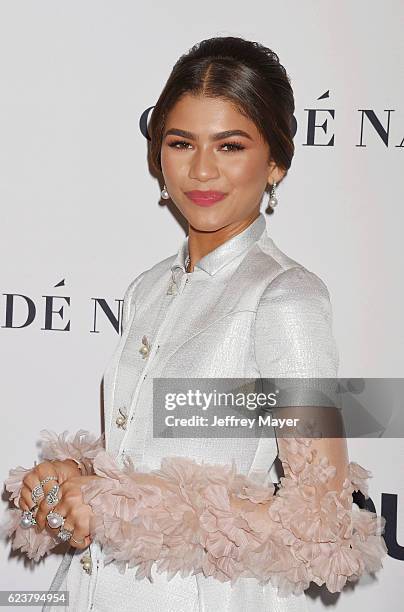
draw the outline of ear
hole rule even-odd
[[[275,163],[276,162],[271,162],[270,166],[269,164],[270,170],[268,176],[268,183],[272,185],[275,181],[278,185],[282,179],[286,175],[286,171],[278,167]]]

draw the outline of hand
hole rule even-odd
[[[69,478],[81,475],[80,469],[75,461],[69,459],[62,461],[55,460],[53,461],[44,461],[35,466],[31,471],[27,473],[23,480],[23,485],[20,496],[19,507],[23,510],[30,510],[36,505],[32,498],[32,491],[46,476],[55,476],[57,480],[52,479],[43,485],[43,489],[45,496],[57,482],[61,484]]]
[[[40,503],[35,518],[37,522],[35,529],[39,534],[45,527],[49,534],[56,538],[60,527],[56,528],[51,528],[48,524],[46,517],[50,511],[55,511],[62,515],[65,519],[64,528],[74,532],[69,540],[69,544],[75,548],[84,549],[90,544],[92,540],[90,534],[90,520],[93,514],[91,507],[83,502],[81,486],[88,483],[90,479],[99,478],[101,476],[93,475],[86,476],[75,476],[64,481],[60,486],[58,494],[59,501],[56,505],[50,506],[44,498]]]

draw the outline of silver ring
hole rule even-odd
[[[36,525],[36,521],[33,515],[33,511],[23,511],[21,517],[19,525],[24,529],[27,529],[35,525]]]
[[[31,493],[32,501],[36,504],[45,494],[41,484],[39,484],[35,486]]]
[[[56,537],[62,541],[67,541],[72,537],[73,531],[66,529],[62,526],[59,531]]]
[[[51,475],[44,478],[44,479],[40,481],[40,485],[42,485],[52,480],[58,480],[58,477],[53,475]]]
[[[46,500],[49,506],[50,505],[55,505],[59,502],[58,494],[60,487],[58,484],[53,486],[46,496]]]
[[[58,528],[63,526],[64,525],[65,519],[60,513],[54,511],[50,511],[46,517],[49,527],[54,528]]]

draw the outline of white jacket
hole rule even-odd
[[[267,234],[265,217],[262,213],[244,230],[202,258],[191,273],[184,271],[189,242],[186,237],[176,254],[158,263],[138,276],[129,286],[124,297],[122,335],[103,377],[106,446],[120,461],[126,453],[140,469],[158,468],[163,456],[185,456],[208,463],[228,464],[234,459],[240,472],[248,474],[256,470],[273,471],[277,450],[276,437],[256,438],[169,438],[153,437],[153,378],[232,378],[337,377],[338,355],[332,331],[332,311],[327,287],[319,277],[283,253]],[[170,582],[164,574],[155,574],[155,583],[135,580],[133,568],[121,575],[113,563],[103,567],[101,550],[95,542],[90,546],[93,565],[91,576],[83,571],[80,561],[85,552],[71,548],[65,556],[50,588],[70,590],[70,610],[102,612],[156,611],[179,612],[299,612],[307,609],[305,595],[280,598],[272,585],[261,586],[254,579],[241,579],[233,586],[200,575],[182,578],[177,575]],[[126,430],[116,423],[122,415],[126,415]]]

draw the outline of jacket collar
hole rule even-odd
[[[204,256],[193,267],[201,269],[211,275],[213,275],[256,242],[261,236],[266,228],[266,222],[264,214],[260,211],[260,215],[246,228],[241,232],[228,240]],[[185,273],[185,262],[188,255],[188,236],[183,241],[177,253],[177,255],[171,267],[173,272],[179,268]]]

